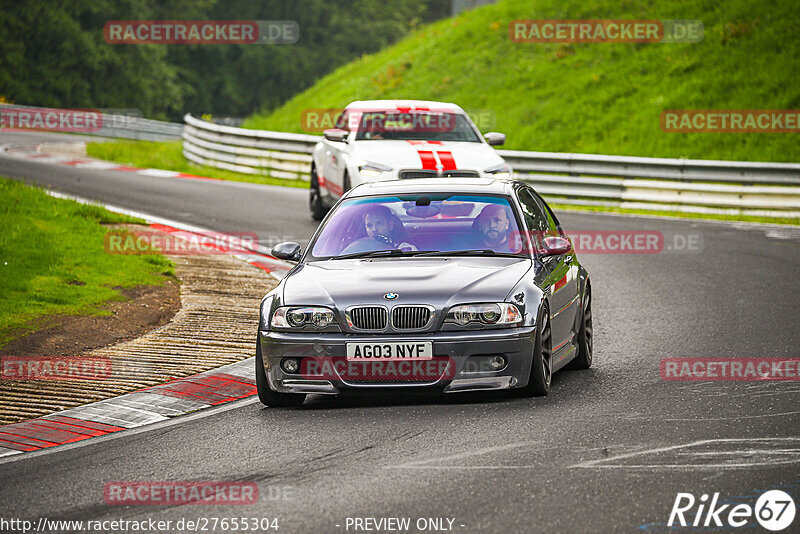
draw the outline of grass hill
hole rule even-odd
[[[652,1],[600,0],[503,0],[424,27],[393,46],[344,65],[273,112],[249,117],[245,127],[283,131],[304,132],[301,117],[304,109],[341,107],[356,99],[407,98],[452,101],[467,109],[487,110],[495,117],[493,129],[508,134],[507,149],[668,157],[765,161],[800,161],[800,133],[669,133],[662,131],[659,120],[664,109],[800,109],[800,36],[797,32],[798,13],[796,0],[749,2],[745,0],[674,0]],[[628,43],[542,44],[513,42],[509,36],[509,22],[521,19],[700,19],[705,26],[704,39],[695,44]]]

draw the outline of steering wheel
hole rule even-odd
[[[377,234],[373,237],[362,237],[351,243],[340,252],[340,254],[344,254],[356,252],[366,252],[372,250],[382,250],[382,248],[362,248],[363,245],[372,244],[386,244],[388,249],[396,250],[413,251],[419,250],[412,243],[404,242],[396,245],[389,237]]]

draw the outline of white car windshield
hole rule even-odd
[[[404,112],[379,111],[375,112],[362,112],[358,125],[356,140],[410,140],[474,142],[481,142],[481,138],[463,114],[443,112],[422,111]]]
[[[359,198],[346,200],[333,212],[311,246],[311,256],[316,259],[360,256],[384,252],[388,255],[448,254],[473,255],[506,255],[525,256],[528,245],[507,198],[502,196],[446,194],[415,194],[409,195]]]

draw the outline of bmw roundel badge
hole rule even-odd
[[[385,294],[384,297],[387,300],[393,300],[397,298],[399,294],[391,292]]]

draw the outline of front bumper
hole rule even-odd
[[[291,333],[271,331],[261,331],[259,336],[266,375],[271,388],[277,392],[335,394],[347,389],[427,387],[440,389],[447,393],[478,390],[518,388],[527,385],[530,372],[536,327],[521,327],[509,329],[394,335],[369,335],[334,333]],[[360,374],[363,364],[346,361],[346,342],[390,343],[395,342],[411,343],[432,341],[434,363],[403,361],[390,368],[398,372],[388,373],[390,361],[380,371],[386,370],[388,374]],[[280,363],[285,358],[299,358],[303,364],[300,372],[289,374],[282,369]],[[500,370],[490,370],[483,363],[490,355],[503,355],[508,363]]]

